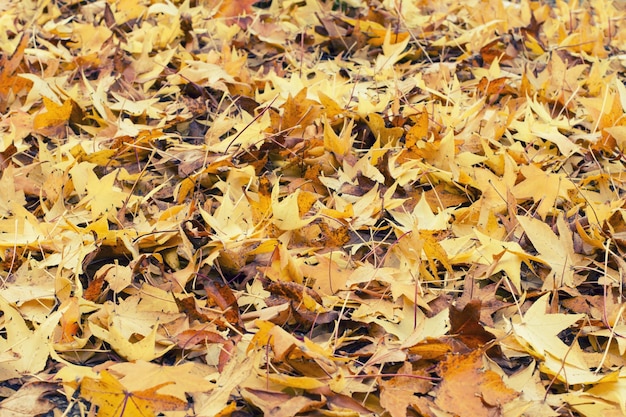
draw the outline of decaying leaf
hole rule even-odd
[[[6,399],[0,402],[0,415],[10,417],[29,417],[42,415],[55,408],[55,404],[50,400],[45,398],[45,395],[55,390],[57,387],[53,384],[42,382],[33,382],[24,385],[16,392]]]

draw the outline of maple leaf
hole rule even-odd
[[[449,355],[446,360],[439,364],[442,381],[438,387],[435,403],[443,410],[461,416],[491,416],[498,415],[503,405],[517,397],[518,392],[506,386],[499,375],[491,370],[483,370],[483,353],[480,349],[464,355]],[[468,381],[473,382],[468,387]]]
[[[121,376],[120,381],[126,388],[132,391],[140,390],[155,386],[160,386],[159,390],[160,394],[173,396],[183,401],[187,401],[186,394],[189,393],[210,391],[213,387],[213,383],[202,377],[201,370],[208,371],[210,369],[203,369],[196,364],[188,362],[181,365],[171,366],[163,366],[148,362],[142,361],[136,361],[131,363],[117,363],[107,369],[119,376]]]
[[[335,132],[331,124],[326,117],[324,120],[324,147],[338,158],[339,162],[343,161],[343,156],[347,155],[352,148],[355,136],[353,133],[354,122],[351,118],[349,121],[344,119],[344,124],[340,133],[338,134]]]
[[[229,18],[229,21],[244,14],[250,14],[252,11],[252,6],[260,0],[245,0],[241,1],[231,0],[211,0],[208,5],[217,5],[218,9],[214,17]]]
[[[12,210],[12,206],[15,204],[22,206],[26,204],[25,195],[23,191],[16,188],[14,180],[15,168],[11,165],[3,169],[1,180],[0,178],[0,187],[4,190],[0,199],[0,215],[7,217]]]
[[[542,296],[542,297],[535,301],[522,317],[516,317],[512,322],[512,328],[520,342],[532,348],[532,352],[540,357],[550,354],[552,357],[557,358],[585,369],[588,367],[585,361],[578,357],[575,350],[571,350],[564,342],[559,339],[558,334],[562,331],[568,328],[585,316],[582,314],[547,314],[549,293]]]
[[[417,401],[415,394],[423,394],[429,391],[431,387],[431,382],[426,378],[420,378],[420,376],[426,377],[425,372],[413,372],[411,363],[406,363],[398,369],[398,375],[391,378],[380,382],[381,391],[380,400],[382,406],[390,413],[392,417],[405,417],[409,406]]]
[[[174,396],[179,406],[191,396],[194,410],[171,413],[217,417],[254,409],[265,414],[514,415],[623,415],[624,324],[619,306],[626,244],[624,168],[626,141],[626,87],[623,81],[624,5],[606,0],[537,3],[532,1],[416,2],[304,1],[205,0],[162,2],[113,0],[78,8],[51,1],[35,15],[21,1],[0,2],[0,290],[1,298],[0,378],[26,384],[31,373],[61,378],[67,395],[92,406],[91,414],[152,415],[171,411],[142,404]],[[490,347],[502,350],[512,375],[479,353]],[[537,287],[553,296],[549,315]],[[589,321],[574,335],[581,312],[589,314]],[[40,396],[23,388],[36,407]],[[109,372],[99,379],[93,369]]]
[[[93,170],[95,164],[83,162],[71,168],[70,173],[74,186],[79,193],[85,195],[79,203],[90,208],[94,221],[103,214],[115,215],[117,209],[121,207],[127,199],[128,195],[120,190],[115,184],[118,173],[118,170],[114,170],[100,179]]]
[[[520,173],[524,174],[525,180],[514,186],[511,191],[516,198],[521,199],[532,198],[538,205],[536,210],[543,220],[554,208],[555,202],[560,199],[569,199],[572,191],[576,190],[576,187],[565,175],[561,174],[546,172],[534,165],[528,165],[520,168]],[[536,186],[541,183],[541,187]]]
[[[475,255],[474,257],[475,261],[488,265],[490,264],[489,273],[494,274],[500,271],[504,271],[511,282],[518,291],[521,291],[521,264],[525,263],[528,267],[532,269],[531,260],[541,260],[531,255],[527,254],[517,242],[505,242],[497,240],[475,230],[474,232],[482,245],[474,251]]]
[[[510,156],[504,155],[504,171],[501,175],[497,175],[489,169],[475,168],[473,172],[476,181],[474,186],[481,189],[482,192],[479,203],[480,211],[479,225],[486,227],[489,221],[490,216],[494,213],[500,213],[504,212],[507,206],[506,198],[507,194],[514,186],[517,178],[517,171],[519,170]]]
[[[563,285],[570,287],[574,287],[584,279],[576,275],[575,267],[582,265],[584,257],[574,251],[572,234],[561,215],[557,219],[557,228],[559,232],[559,237],[554,233],[549,226],[539,220],[523,216],[517,216],[517,219],[539,254],[538,258],[551,267],[551,272],[545,280],[544,285],[544,289],[551,289],[558,288]]]
[[[480,316],[481,300],[471,300],[460,310],[453,306],[450,309],[450,334],[459,339],[471,349],[475,349],[495,339],[494,335],[486,330],[479,322]]]
[[[117,294],[131,284],[132,276],[132,272],[130,268],[120,265],[105,265],[98,270],[94,276],[94,280],[102,279],[108,282],[111,289]]]
[[[210,417],[220,415],[223,411],[227,412],[232,409],[228,404],[232,390],[234,389],[250,376],[253,371],[253,365],[256,355],[252,354],[246,357],[240,351],[235,351],[216,381],[216,388],[207,394],[197,396],[194,410],[197,416],[204,417]]]
[[[622,414],[626,414],[626,374],[623,370],[619,372],[615,372],[599,381],[590,388],[586,393],[604,400],[610,401],[619,404],[619,407]]]
[[[52,312],[35,330],[31,330],[17,309],[9,304],[4,298],[0,296],[0,310],[3,314],[3,321],[6,337],[0,338],[0,351],[5,355],[5,359],[0,363],[0,381],[5,381],[12,378],[18,378],[27,373],[34,374],[44,369],[49,356],[48,344],[56,326],[62,315],[61,311]]]
[[[187,402],[176,397],[157,393],[159,389],[170,384],[166,382],[141,391],[128,391],[109,371],[103,370],[99,379],[84,377],[80,384],[81,395],[89,401],[98,406],[98,417],[155,417],[159,411],[186,410]]]
[[[39,133],[51,136],[57,136],[64,137],[65,133],[66,125],[72,113],[73,104],[71,99],[67,99],[60,105],[56,103],[52,100],[45,96],[44,95],[43,100],[46,112],[37,114],[34,119],[34,129]]]
[[[143,297],[136,295],[127,298],[116,305],[109,303],[97,313],[89,317],[88,325],[91,332],[94,336],[110,344],[117,353],[129,360],[151,360],[161,356],[174,347],[174,345],[162,346],[156,341],[162,337],[158,334],[159,327],[167,324],[181,317],[171,296],[167,298],[162,294],[157,294],[161,297],[158,302],[146,291],[147,295]]]
[[[284,131],[289,132],[290,135],[301,135],[305,129],[317,119],[321,113],[321,106],[315,101],[307,98],[307,88],[303,88],[294,97],[290,94],[282,105],[283,113],[274,123],[276,124],[275,129],[277,132]]]

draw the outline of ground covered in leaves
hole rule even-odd
[[[398,0],[148,1],[13,0],[0,5],[0,262],[0,415],[5,416],[294,416],[622,416],[626,414],[626,328],[624,306],[626,204],[626,29],[623,3],[600,0],[563,2]]]

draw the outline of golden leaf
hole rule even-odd
[[[105,370],[100,373],[100,379],[86,377],[81,381],[80,388],[81,395],[89,401],[98,406],[98,417],[154,417],[161,411],[183,410],[187,409],[187,402],[170,395],[164,395],[157,392],[162,387],[170,384],[169,382],[163,383],[142,391],[129,392],[112,374]]]

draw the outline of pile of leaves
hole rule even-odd
[[[541,2],[418,0],[222,0],[11,0],[0,5],[0,279],[0,416],[100,416],[357,416],[620,416],[626,414],[626,335],[624,287],[626,240],[626,25],[624,4],[605,0]]]

